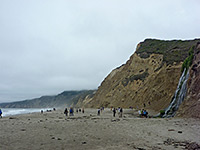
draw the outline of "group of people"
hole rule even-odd
[[[97,113],[98,117],[100,114],[100,112],[101,114],[104,109],[104,107],[100,107],[99,109],[98,107]]]
[[[148,115],[148,112],[144,109],[138,111],[140,117],[146,117],[147,119]]]
[[[82,108],[77,108],[76,110],[77,114],[78,112],[81,113],[81,112],[84,113],[84,108],[80,109]]]
[[[46,112],[52,112],[52,110],[51,109],[47,109]],[[44,110],[41,110],[41,114],[45,113],[44,112]],[[56,108],[53,108],[53,111],[56,111]]]
[[[121,107],[115,108],[111,107],[111,111],[113,112],[113,117],[117,116],[116,115],[117,112],[119,114],[117,115],[121,118],[122,118],[123,110]],[[67,108],[65,108],[64,113],[67,117],[69,113],[69,116],[74,116],[74,108],[72,107],[70,107],[69,112]],[[138,111],[139,115],[139,117],[146,117],[147,119],[148,115],[148,112],[144,109]],[[76,110],[77,114],[78,112],[81,113],[81,112],[83,113],[85,112],[83,107],[81,110],[81,108],[77,108]],[[100,115],[104,109],[104,107],[102,107],[98,109],[97,114],[98,115]],[[2,111],[0,108],[0,118],[2,118]],[[43,113],[43,110],[41,110],[41,113]],[[56,111],[55,107],[53,110]],[[48,110],[47,111],[48,113]]]
[[[115,117],[117,112],[118,112],[118,116],[121,118],[122,118],[123,110],[121,107],[115,108],[111,107],[111,111],[113,112],[113,117]],[[100,107],[102,108],[98,108],[97,113],[98,117],[104,109],[104,107]]]
[[[118,111],[118,115],[121,119],[122,118],[123,110],[121,107],[116,108],[118,109],[115,108],[111,109],[113,112],[113,116],[114,118],[116,114]]]
[[[69,111],[67,110],[69,109],[65,108],[64,113],[67,117],[69,112],[69,117],[70,116],[74,116],[74,108],[72,107],[70,107]],[[77,108],[76,111],[77,113],[80,112],[84,113],[85,112],[83,107],[82,109],[78,108]]]

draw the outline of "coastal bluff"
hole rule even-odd
[[[158,112],[168,107],[173,97],[177,87],[182,71],[183,63],[189,55],[189,51],[195,48],[200,41],[200,39],[190,40],[165,40],[151,39],[147,39],[138,44],[135,52],[126,63],[115,69],[105,78],[99,87],[97,91],[91,99],[82,101],[82,105],[86,107],[93,107],[95,108],[103,106],[106,107],[122,107],[127,108],[132,107],[138,109],[144,108],[154,110]]]

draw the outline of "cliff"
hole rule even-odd
[[[178,111],[177,116],[186,117],[200,118],[200,112],[199,114],[200,108],[200,42],[198,42],[194,51],[194,57],[193,62],[189,71],[190,71],[188,82],[187,88],[188,87],[187,93],[187,97],[186,98],[183,102]]]
[[[127,108],[129,107],[153,109],[151,110],[159,111],[165,108],[169,105],[178,84],[179,79],[181,75],[181,70],[182,64],[185,59],[188,55],[188,52],[190,48],[200,41],[199,39],[195,40],[189,40],[185,41],[177,40],[167,41],[151,39],[146,39],[145,41],[138,44],[136,51],[124,65],[113,70],[104,80],[101,84],[94,96],[94,97],[87,101],[86,99],[83,104],[83,105],[87,107],[98,107],[102,106],[107,107],[122,107]]]
[[[0,104],[0,107],[5,108],[43,108],[60,107],[73,106],[77,104],[77,102],[81,101],[81,100],[86,98],[87,97],[91,97],[89,96],[94,94],[95,90],[83,90],[81,91],[65,91],[57,95],[51,96],[42,96],[42,97],[29,100],[19,101],[18,102],[4,103]]]

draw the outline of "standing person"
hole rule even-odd
[[[102,114],[103,108],[101,107],[100,109]]]
[[[120,110],[120,118],[122,118],[123,109],[121,107]]]
[[[141,114],[142,118],[144,115],[144,109],[142,109]]]
[[[73,108],[71,106],[70,108],[70,116],[71,116],[75,115],[73,114],[74,112]]]
[[[2,112],[0,108],[0,118],[2,118]]]
[[[115,107],[113,110],[113,117],[115,117],[116,111]]]
[[[84,113],[84,108],[82,108],[82,113]]]
[[[146,105],[146,104],[144,103],[143,105],[145,109]]]
[[[113,108],[111,105],[110,109],[112,112],[112,108]]]
[[[147,118],[148,113],[145,109],[143,112],[143,116]]]
[[[143,117],[142,116],[141,110],[138,110],[139,117]]]
[[[67,117],[68,115],[68,111],[66,107],[64,113]]]
[[[118,107],[117,112],[118,112],[118,116],[120,116],[120,109],[122,108]]]
[[[99,116],[100,115],[100,111],[101,111],[99,107],[97,115]]]

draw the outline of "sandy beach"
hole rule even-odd
[[[124,110],[123,117],[121,118],[112,116],[110,109],[105,109],[100,116],[97,116],[97,109],[85,109],[85,113],[75,113],[74,116],[66,117],[63,113],[64,110],[58,110],[50,112],[26,114],[22,115],[0,118],[0,150],[112,150],[116,149],[123,150],[135,149],[142,150],[171,150],[175,149],[179,150],[184,149],[189,149],[200,143],[200,120],[196,119],[171,118],[167,119],[153,118],[137,118],[137,112],[133,110]]]

